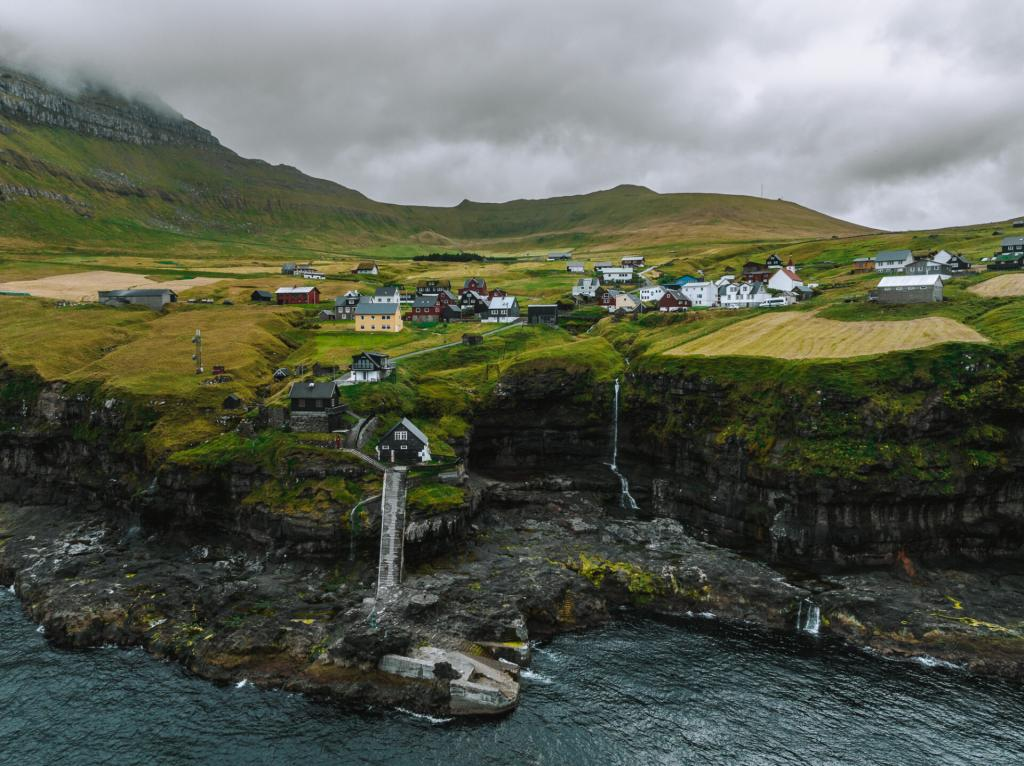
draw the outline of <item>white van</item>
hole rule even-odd
[[[759,304],[759,307],[765,308],[778,307],[784,307],[789,305],[789,301],[784,297],[771,297]]]

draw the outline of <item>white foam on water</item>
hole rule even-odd
[[[247,679],[242,679],[242,680],[236,683],[235,686],[236,689],[241,689],[247,686],[249,682],[248,681]]]
[[[38,634],[45,635],[46,631],[45,626],[41,624],[37,626],[36,631]]]
[[[939,668],[955,670],[962,670],[963,666],[958,664],[926,655],[911,657],[910,661],[927,668]]]
[[[526,668],[525,668],[520,671],[520,677],[531,682],[537,683],[545,685],[549,685],[553,683],[553,680],[549,677]]]
[[[435,725],[441,725],[449,723],[455,719],[451,717],[445,718],[436,717],[425,714],[418,713],[399,707],[395,710],[403,714],[418,720],[423,720]]]

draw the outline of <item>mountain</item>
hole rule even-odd
[[[789,202],[721,194],[659,194],[640,186],[625,186],[583,195],[495,204],[466,201],[454,207],[405,206],[377,202],[352,189],[303,174],[295,168],[242,158],[221,144],[209,132],[165,106],[123,97],[95,87],[71,94],[24,73],[0,69],[0,246],[48,247],[58,243],[76,247],[121,246],[130,249],[179,248],[184,241],[297,247],[330,251],[352,246],[391,243],[510,247],[656,243],[774,241],[854,235],[872,231]]]

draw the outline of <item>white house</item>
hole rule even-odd
[[[693,307],[711,307],[717,305],[718,299],[718,289],[716,285],[710,282],[691,282],[679,287],[677,291],[690,301]]]
[[[649,286],[641,287],[638,292],[640,300],[643,302],[658,301],[665,293],[665,288],[660,285]]]
[[[377,288],[373,296],[365,296],[363,297],[371,303],[377,303],[396,304],[401,302],[400,290],[396,285]]]
[[[885,251],[878,253],[875,257],[875,271],[881,273],[901,273],[905,267],[913,262],[913,258],[912,251],[908,249]]]
[[[790,292],[795,288],[804,284],[803,281],[797,274],[787,267],[781,267],[774,271],[772,277],[768,280],[767,287],[771,290],[785,292]]]
[[[625,256],[620,259],[620,262],[623,267],[643,267],[645,264],[645,257],[641,255],[635,255],[633,256]]]
[[[624,283],[632,281],[634,270],[630,267],[605,267],[600,270],[601,280],[605,283]]]
[[[566,267],[566,271],[570,273],[585,273],[585,266],[583,262],[570,261]]]
[[[324,273],[317,271],[305,271],[301,272],[302,279],[317,280],[326,280],[326,276]]]
[[[520,311],[517,299],[513,296],[496,296],[488,302],[486,311],[482,322],[499,323],[511,323],[517,321],[520,315]]]
[[[727,285],[734,281],[735,281],[735,276],[730,274],[726,274],[716,280],[712,283],[717,287],[722,287]]]
[[[572,296],[577,297],[594,298],[600,285],[600,281],[596,278],[588,277],[579,279],[576,284],[572,289]]]
[[[752,308],[758,306],[769,297],[763,282],[753,283],[732,283],[719,288],[719,302],[723,308]]]

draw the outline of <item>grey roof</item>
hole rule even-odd
[[[413,308],[432,308],[436,306],[438,302],[438,294],[430,294],[426,295],[417,296],[412,303]]]
[[[558,314],[558,308],[557,304],[533,304],[528,306],[528,314],[533,315]]]
[[[1001,246],[1013,246],[1024,245],[1024,236],[1012,236],[1010,237],[1006,237],[1001,240]]]
[[[429,439],[424,433],[407,418],[404,417],[388,432],[391,433],[403,426],[425,445],[429,445]]]
[[[393,295],[397,295],[401,292],[397,286],[384,286],[376,289],[374,293],[375,297],[388,297]]]
[[[148,288],[136,289],[100,291],[100,294],[110,297],[120,297],[124,298],[137,297],[163,297],[169,295],[173,295],[174,291],[167,288],[158,289]]]
[[[355,313],[358,315],[369,315],[386,314],[391,315],[399,310],[399,302],[389,302],[385,303],[381,302],[373,302],[361,300],[355,307]]]
[[[329,399],[334,397],[338,388],[337,384],[331,381],[325,382],[303,381],[293,383],[288,394],[290,399]]]
[[[369,351],[371,352],[362,352],[352,356],[354,362],[363,357],[368,358],[375,367],[384,368],[388,366],[389,355],[383,353]]]
[[[908,249],[903,249],[901,250],[892,250],[882,251],[876,254],[875,261],[903,261],[912,256],[912,251]]]
[[[273,294],[269,291],[265,290],[254,290],[252,295],[257,295],[269,299],[273,298]]]

